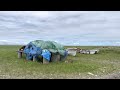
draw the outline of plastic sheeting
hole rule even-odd
[[[36,47],[34,44],[30,43],[25,47],[24,52],[26,55],[26,59],[28,60],[32,60],[33,58],[34,55],[37,59],[37,56],[41,55],[42,51],[42,50],[40,47]]]
[[[46,41],[40,40],[36,40],[31,42],[36,46],[41,48],[42,49],[46,49],[53,53],[59,53],[60,55],[64,55],[65,49],[62,45],[57,43],[53,41]]]
[[[51,53],[57,53],[61,55],[63,59],[64,58],[67,56],[67,52],[62,45],[57,43],[53,41],[46,41],[40,40],[37,40],[33,41],[27,44],[24,50],[24,52],[26,55],[26,59],[28,60],[32,60],[34,56],[37,60],[39,56],[41,56],[45,58],[46,60],[50,61],[51,55]]]
[[[50,61],[51,55],[51,54],[47,49],[43,49],[45,50],[42,50],[42,54],[41,54],[43,57],[44,58],[49,61]]]

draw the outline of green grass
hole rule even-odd
[[[120,68],[120,47],[106,47],[104,48],[96,46],[80,46],[80,48],[85,49],[94,49],[99,48],[100,50],[99,54],[90,55],[88,54],[82,54],[76,53],[78,54],[74,57],[72,56],[68,56],[66,60],[61,62],[52,62],[48,64],[44,64],[36,62],[28,61],[25,60],[25,57],[21,59],[18,59],[17,57],[17,53],[16,51],[22,46],[0,46],[0,78],[20,78],[18,79],[25,78],[27,79],[32,78],[46,78],[44,79],[51,78],[55,78],[53,79],[60,78],[93,78],[102,77],[105,75],[112,73],[119,72]],[[66,48],[69,47],[73,47],[71,46],[66,46]],[[76,47],[75,45],[74,47]],[[72,61],[74,62],[71,62]]]

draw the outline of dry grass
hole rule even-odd
[[[99,48],[100,50],[99,54],[89,55],[84,54],[80,54],[78,53],[75,57],[71,56],[68,56],[66,60],[66,61],[61,62],[57,63],[53,62],[46,65],[41,64],[43,63],[34,62],[30,61],[30,62],[25,60],[25,58],[21,59],[19,59],[18,60],[16,51],[20,46],[0,46],[0,78],[5,79],[9,79],[7,78],[14,79],[85,79],[108,78],[120,78],[119,71],[120,73],[120,47],[105,47],[89,46],[82,46],[78,48],[87,49],[94,49]]]

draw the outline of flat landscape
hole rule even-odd
[[[4,45],[3,47],[1,44],[0,49],[0,79],[120,79],[120,47],[114,46],[74,46],[65,46],[65,48],[72,47],[78,47],[82,49],[89,49],[87,50],[94,49],[98,49],[100,50],[98,54],[83,54],[77,53],[77,55],[75,56],[68,56],[65,61],[57,62],[52,62],[48,64],[43,64],[38,62],[34,62],[25,60],[25,55],[22,59],[18,59],[17,56],[17,52],[16,52],[21,46],[12,45],[6,46]]]

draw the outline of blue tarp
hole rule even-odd
[[[68,50],[67,52],[65,49],[64,54],[65,55],[61,56],[61,60],[65,60],[65,59],[68,55]]]
[[[51,54],[47,49],[43,49],[45,50],[42,50],[42,54],[41,54],[46,60],[50,61],[51,55]]]
[[[67,57],[68,53],[69,52],[65,50],[64,55],[64,57]]]
[[[29,60],[33,60],[33,58],[34,56],[37,60],[39,56],[41,56],[47,60],[50,61],[51,55],[51,53],[54,53],[49,50],[51,49],[45,49],[44,47],[44,49],[36,45],[32,42],[28,43],[30,44],[27,44],[24,50],[24,52],[26,55],[26,59]],[[60,55],[62,55],[63,60],[66,56],[67,57],[68,54],[66,50],[61,50],[63,49],[59,50],[58,50]],[[42,43],[42,42],[41,41],[41,43]]]
[[[36,58],[40,55],[42,54],[42,49],[40,47],[36,47],[34,44],[30,43],[25,47],[24,52],[26,55],[26,59],[28,60],[32,60],[34,55]]]

